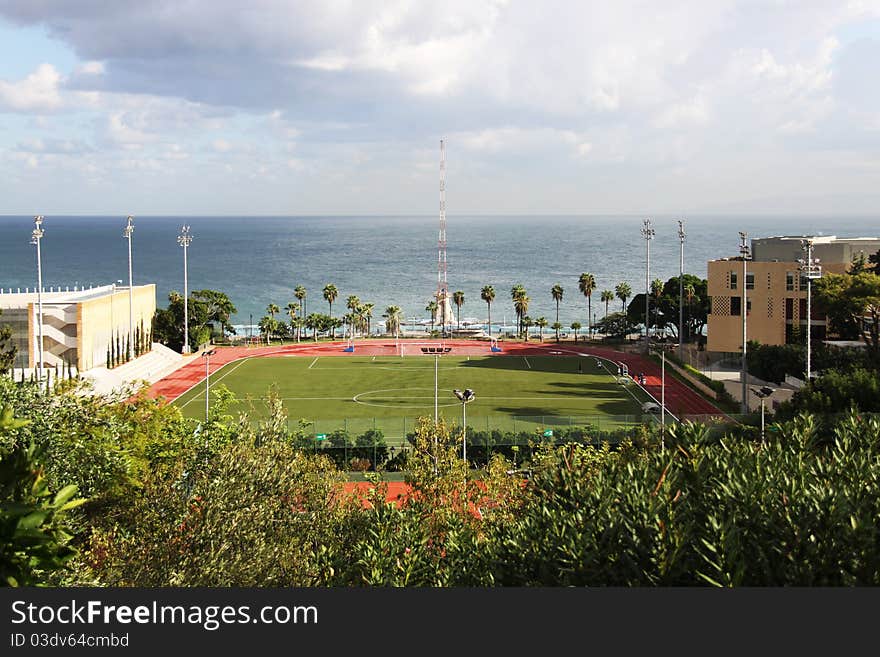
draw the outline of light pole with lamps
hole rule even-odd
[[[466,404],[475,399],[474,391],[470,389],[466,389],[463,391],[456,389],[452,391],[458,399],[462,402],[462,430],[463,460],[467,466],[466,439],[467,426],[466,423]]]
[[[741,240],[740,251],[743,264],[741,307],[742,323],[742,342],[741,365],[741,388],[742,400],[741,409],[743,414],[748,414],[747,385],[747,316],[748,312],[747,289],[747,263],[750,257],[750,251],[747,241],[747,232],[738,232]]]
[[[678,235],[680,242],[680,265],[679,288],[679,300],[678,347],[678,358],[683,361],[683,287],[684,259],[684,244],[686,236],[683,220],[678,220]]]
[[[649,317],[650,297],[650,242],[655,235],[655,231],[651,226],[651,219],[648,218],[643,221],[643,226],[641,233],[646,242],[646,272],[645,303],[646,312],[645,319],[645,340],[644,351],[646,355],[649,353],[649,329],[650,321]]]
[[[768,386],[763,386],[760,389],[756,388],[752,388],[753,393],[760,398],[761,402],[761,442],[764,443],[765,439],[765,399],[774,393],[775,389]]]
[[[810,382],[811,376],[811,281],[821,277],[821,266],[818,258],[813,258],[813,239],[806,239],[801,242],[802,248],[806,254],[806,258],[798,260],[800,273],[807,280],[806,315],[806,381]]]
[[[206,368],[206,381],[205,404],[205,421],[208,422],[209,412],[209,407],[210,365],[210,357],[216,353],[216,350],[212,349],[203,353],[201,357],[205,358]]]
[[[132,264],[132,252],[131,237],[134,227],[133,218],[130,214],[127,218],[127,223],[122,235],[128,242],[128,261],[129,283],[129,348],[133,351],[135,351],[133,316],[133,287]]]
[[[191,353],[188,338],[188,284],[187,261],[187,250],[192,240],[189,225],[183,225],[177,240],[179,245],[183,247],[184,259],[184,340],[182,351],[183,355]]]
[[[41,239],[44,233],[42,228],[43,216],[39,215],[34,217],[34,223],[35,227],[32,233],[32,238],[31,243],[36,245],[37,273],[38,281],[37,291],[38,293],[38,341],[37,350],[38,360],[37,367],[39,380],[42,380],[43,372],[43,348],[44,344],[43,333],[42,281],[41,260]]]

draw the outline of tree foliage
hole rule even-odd
[[[188,329],[190,348],[194,350],[210,340],[212,332],[211,325],[217,325],[223,334],[236,332],[230,322],[230,316],[238,311],[225,293],[212,290],[199,290],[191,293],[187,303]],[[184,299],[178,292],[172,291],[169,295],[169,304],[167,309],[157,309],[153,319],[153,339],[173,349],[180,351],[183,345],[184,335]]]
[[[14,364],[17,350],[16,346],[12,343],[12,328],[8,325],[0,324],[0,375],[4,375],[11,371]],[[2,316],[2,309],[0,309],[0,316]]]

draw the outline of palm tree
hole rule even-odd
[[[609,302],[613,301],[614,297],[614,293],[609,290],[603,290],[601,293],[600,300],[605,303],[605,315],[607,318],[608,312],[608,306]]]
[[[551,325],[551,328],[555,331],[556,335],[556,342],[558,343],[560,339],[559,336],[559,331],[563,328],[561,324],[558,322],[556,322]]]
[[[581,323],[579,322],[573,322],[570,326],[570,328],[574,331],[575,343],[577,343],[578,337],[578,332],[582,327]]]
[[[273,333],[277,331],[277,326],[278,322],[271,315],[267,315],[260,319],[258,325],[261,331],[266,337],[267,346],[270,344],[271,336]]]
[[[355,295],[348,295],[346,302],[346,306],[350,312],[351,316],[351,319],[355,319],[356,311],[360,304],[359,298]],[[358,325],[358,322],[353,322],[350,326],[354,327]]]
[[[559,322],[559,305],[563,298],[564,290],[562,286],[558,283],[551,288],[551,294],[556,304],[556,324],[560,323]],[[558,329],[557,328],[556,337],[556,341],[559,341]]]
[[[338,296],[338,291],[335,285],[331,283],[326,285],[323,289],[323,296],[329,305],[329,315],[332,320],[332,305]],[[331,327],[332,334],[331,339],[335,339],[335,327]]]
[[[596,288],[596,282],[594,276],[590,273],[582,273],[579,278],[579,289],[587,299],[588,303],[587,321],[588,333],[591,334],[591,297],[592,293]]]
[[[481,299],[487,303],[488,319],[488,329],[490,340],[491,338],[491,304],[495,298],[495,292],[493,286],[487,285],[481,289]]]
[[[305,303],[305,301],[307,294],[306,288],[301,285],[297,285],[294,291],[294,295],[301,305],[302,311],[300,316],[305,317],[307,313],[307,309]]]
[[[651,283],[651,294],[654,299],[651,309],[653,313],[653,324],[659,328],[659,315],[658,311],[659,307],[659,301],[663,292],[664,284],[662,280],[658,278],[653,280]]]
[[[399,332],[401,324],[402,309],[399,306],[393,305],[386,308],[382,316],[386,319],[385,324],[387,332],[395,335],[395,337],[399,338]]]
[[[457,330],[460,330],[460,310],[465,300],[465,296],[463,291],[455,291],[453,294],[453,302],[457,309]]]
[[[518,333],[522,335],[522,319],[528,309],[528,299],[525,288],[520,284],[515,284],[511,290],[511,297],[517,317],[518,323]],[[525,303],[522,299],[526,299]]]
[[[267,307],[267,313],[273,320],[276,313],[281,312],[279,306],[271,302]]]
[[[366,303],[361,306],[361,310],[362,316],[366,323],[366,331],[368,337],[371,332],[371,322],[373,309],[375,304],[373,303]]]
[[[622,301],[622,312],[626,314],[626,301],[632,294],[632,290],[628,283],[624,282],[620,282],[615,288],[615,293],[616,297]]]
[[[685,284],[683,289],[685,297],[687,301],[686,312],[687,310],[687,317],[685,323],[685,327],[687,327],[687,321],[689,321],[691,312],[691,307],[693,300],[695,297],[695,288],[693,284],[689,283]],[[690,334],[686,337],[690,338]]]
[[[543,341],[543,329],[548,326],[548,321],[542,316],[535,320],[535,325],[539,327],[539,338],[542,343]]]
[[[525,330],[525,341],[528,342],[529,338],[529,328],[534,325],[534,321],[529,315],[524,315],[522,319],[522,323]]]
[[[287,313],[290,318],[291,322],[291,328],[297,329],[295,320],[299,309],[299,304],[290,301],[287,305]],[[297,341],[299,341],[299,336],[297,333]]]
[[[318,330],[321,325],[320,316],[315,313],[310,313],[305,319],[305,324],[306,328],[312,330],[314,341],[317,342],[318,340]]]
[[[426,305],[425,310],[431,313],[431,334],[433,335],[434,331],[434,327],[436,316],[439,307],[437,300],[432,300]]]

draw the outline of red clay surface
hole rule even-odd
[[[386,482],[387,487],[386,498],[386,502],[398,501],[406,497],[410,490],[409,486],[404,482]],[[375,486],[369,482],[346,482],[343,487],[344,493],[358,492],[361,502],[364,507],[370,506],[365,498],[368,491]]]
[[[659,401],[661,397],[661,366],[637,354],[627,353],[586,343],[564,343],[504,342],[499,344],[503,352],[492,353],[488,342],[473,340],[443,340],[442,344],[453,348],[449,355],[466,356],[507,356],[554,355],[567,356],[578,355],[598,357],[626,364],[631,375],[645,374],[646,383],[643,388]],[[344,352],[345,342],[302,343],[280,346],[258,347],[216,347],[216,354],[210,357],[210,371],[214,373],[228,363],[245,358],[278,355],[297,355],[305,357],[328,356],[391,356],[399,354],[394,340],[371,339],[356,343],[354,354]],[[669,374],[666,378],[665,400],[667,411],[681,419],[690,416],[713,416],[726,418],[724,412]],[[192,361],[150,387],[147,393],[150,397],[164,397],[169,403],[205,379],[206,359],[194,354]],[[405,355],[421,355],[420,346],[439,345],[441,340],[401,339]]]

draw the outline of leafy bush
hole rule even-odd
[[[41,584],[49,572],[61,569],[75,552],[69,543],[72,536],[65,521],[65,514],[83,503],[84,499],[73,499],[77,491],[76,485],[63,486],[53,497],[38,462],[42,457],[34,446],[26,447],[20,443],[13,443],[0,450],[0,582],[7,586],[23,586]],[[11,406],[3,406],[0,410],[0,437],[23,427],[28,423],[13,418]]]

